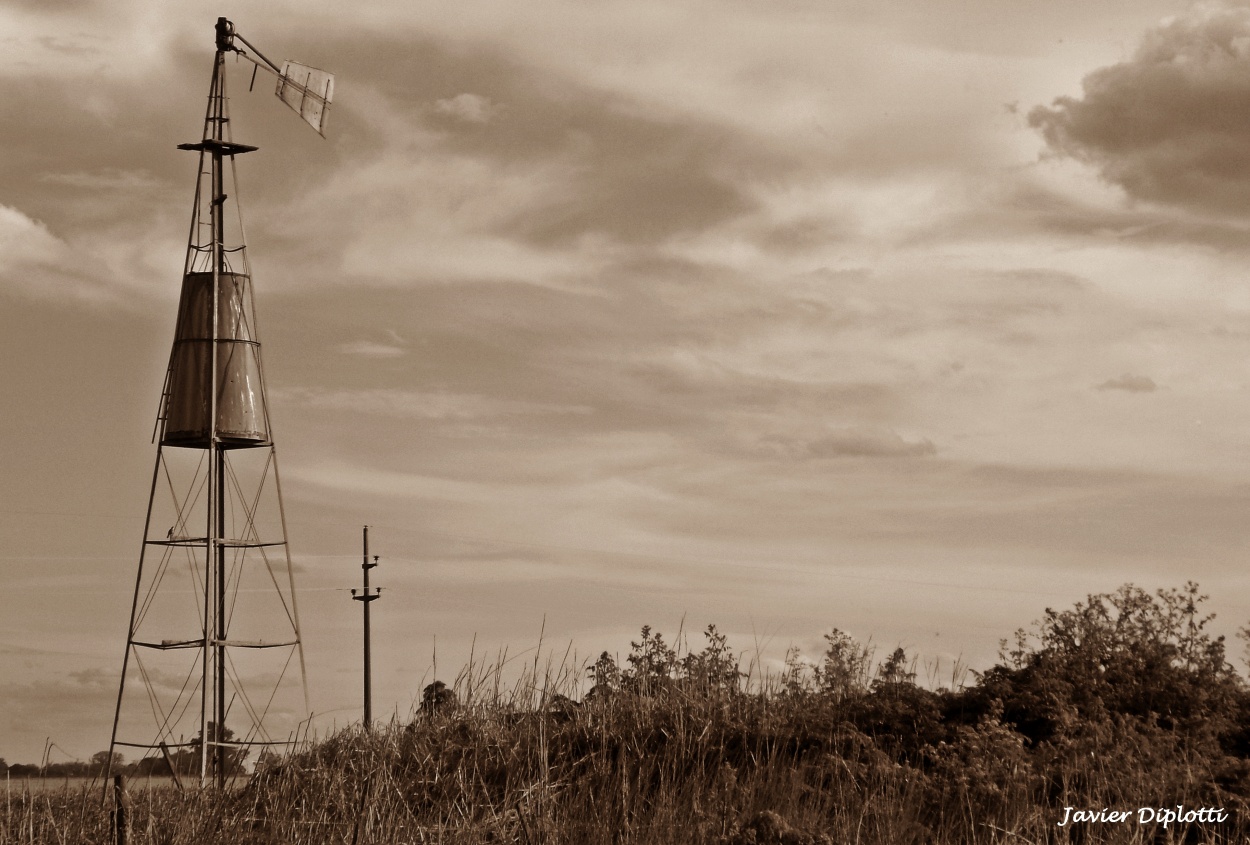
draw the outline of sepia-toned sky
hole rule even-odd
[[[359,719],[359,608],[345,591],[359,582],[360,525],[370,523],[383,599],[374,605],[375,713],[405,715],[435,672],[448,681],[470,654],[624,653],[644,623],[698,648],[707,623],[771,667],[792,644],[814,657],[831,626],[949,671],[953,661],[988,668],[1001,638],[1055,608],[1130,581],[1151,589],[1198,580],[1228,635],[1250,618],[1250,5],[1149,0],[576,0],[392,3],[10,0],[0,8],[0,478],[0,754],[10,762],[88,757],[107,745],[152,464],[150,437],[171,339],[196,166],[176,144],[199,139],[217,15],[227,15],[260,50],[336,72],[335,100],[324,141],[281,105],[245,61],[230,69],[235,139],[262,148],[238,162],[267,374],[301,601],[313,704],[323,728]]]

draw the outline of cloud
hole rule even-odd
[[[1097,386],[1097,390],[1116,390],[1134,393],[1153,392],[1158,389],[1156,383],[1150,378],[1145,376],[1129,374],[1126,373],[1118,378],[1110,379]]]
[[[703,231],[748,213],[758,207],[750,181],[800,167],[800,162],[765,135],[745,132],[695,111],[657,104],[627,93],[595,87],[566,67],[548,67],[500,46],[481,41],[468,48],[417,35],[386,43],[345,40],[335,48],[342,74],[369,80],[364,112],[346,117],[350,131],[378,145],[371,156],[357,156],[324,191],[336,196],[333,209],[319,196],[306,198],[307,205],[337,217],[335,208],[378,208],[380,213],[367,216],[370,230],[382,225],[381,241],[411,243],[411,255],[393,256],[405,269],[434,267],[440,275],[442,245],[471,276],[477,263],[518,268],[518,274],[551,274],[583,269],[552,255],[599,244],[645,247]],[[394,250],[378,250],[372,240],[359,244],[375,264],[387,262]]]
[[[907,440],[893,430],[874,428],[850,428],[809,439],[802,439],[777,435],[771,435],[761,439],[760,444],[765,450],[777,452],[788,457],[799,459],[818,458],[863,457],[874,458],[925,457],[937,454],[933,443],[927,439]]]
[[[148,171],[107,167],[95,172],[79,171],[41,174],[40,180],[45,183],[81,189],[86,191],[128,192],[135,191],[147,191],[167,185]]]
[[[1238,515],[1246,506],[1250,491],[1240,478],[1225,480],[1143,472],[1133,469],[1098,469],[1089,467],[965,466],[936,466],[932,478],[911,477],[915,499],[906,498],[905,518],[893,526],[940,547],[953,543],[1000,543],[1010,547],[1044,549],[1056,562],[1089,553],[1119,557],[1142,577],[1186,571],[1195,579],[1235,571],[1239,545],[1246,543],[1247,527]],[[965,489],[966,493],[944,500],[955,489]]]
[[[0,205],[0,290],[16,291],[28,297],[62,299],[97,305],[133,307],[158,289],[175,296],[177,287],[168,283],[169,274],[162,274],[161,257],[156,254],[164,249],[172,260],[163,263],[175,265],[183,248],[175,242],[162,237],[128,240],[133,231],[126,223],[106,224],[103,230],[62,237],[46,224],[16,208]]]
[[[342,354],[371,358],[391,358],[404,356],[408,351],[401,345],[379,343],[365,340],[341,344],[337,348]]]
[[[77,11],[91,5],[90,0],[11,0],[11,4],[21,8],[43,12],[66,12]]]
[[[1132,59],[1094,71],[1084,79],[1082,98],[1060,97],[1049,107],[1038,107],[1029,112],[1029,124],[1040,131],[1054,154],[1069,156],[1097,167],[1104,179],[1122,188],[1130,198],[1169,204],[1203,212],[1250,214],[1250,7],[1203,5],[1148,32]]]
[[[0,205],[0,284],[29,293],[45,295],[61,295],[67,292],[84,292],[91,287],[82,268],[83,263],[67,243],[53,234],[44,223],[29,217],[16,208]]]
[[[42,736],[63,736],[71,731],[64,730],[66,725],[92,725],[99,730],[105,729],[106,723],[100,716],[117,696],[117,676],[111,672],[97,667],[57,672],[49,672],[24,680],[10,679],[0,686],[0,699],[4,699],[6,714],[0,726],[12,736],[31,734]],[[71,752],[81,752],[73,743],[82,739],[75,734],[72,740],[65,740]]]
[[[381,415],[413,419],[460,421],[498,417],[590,413],[588,407],[560,406],[477,395],[390,389],[343,390],[323,391],[292,389],[274,391],[275,399],[324,410]]]
[[[44,224],[27,216],[17,209],[0,205],[0,254],[9,266],[28,264],[49,265],[64,260],[67,250],[65,243],[52,235]]]
[[[485,97],[470,93],[462,93],[450,98],[440,99],[435,102],[435,111],[440,114],[444,114],[469,123],[485,124],[490,121],[498,107]]]

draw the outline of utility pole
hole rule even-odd
[[[353,600],[363,602],[363,657],[364,661],[363,674],[364,725],[367,730],[371,730],[371,664],[370,603],[379,598],[380,588],[374,588],[371,593],[369,582],[369,570],[377,566],[379,557],[375,555],[370,561],[368,529],[366,524],[363,528],[363,588],[359,595],[355,589],[351,590]]]

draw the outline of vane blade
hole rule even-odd
[[[319,69],[288,61],[283,64],[277,84],[276,95],[294,110],[320,134],[324,135],[324,126],[333,96],[334,78],[332,74]]]

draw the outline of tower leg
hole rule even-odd
[[[131,648],[134,638],[137,613],[147,546],[146,542],[150,528],[153,506],[162,458],[162,450],[158,447],[153,473],[144,527],[144,542],[141,547],[125,648],[108,754],[104,778],[106,799],[117,744],[119,723]]]
[[[215,650],[216,688],[216,723],[213,738],[216,743],[217,786],[223,790],[226,782],[226,764],[225,727],[226,708],[225,695],[226,667],[225,643],[227,631],[226,600],[225,531],[225,452],[220,443],[215,447],[217,484],[216,511],[216,589],[217,644]]]

